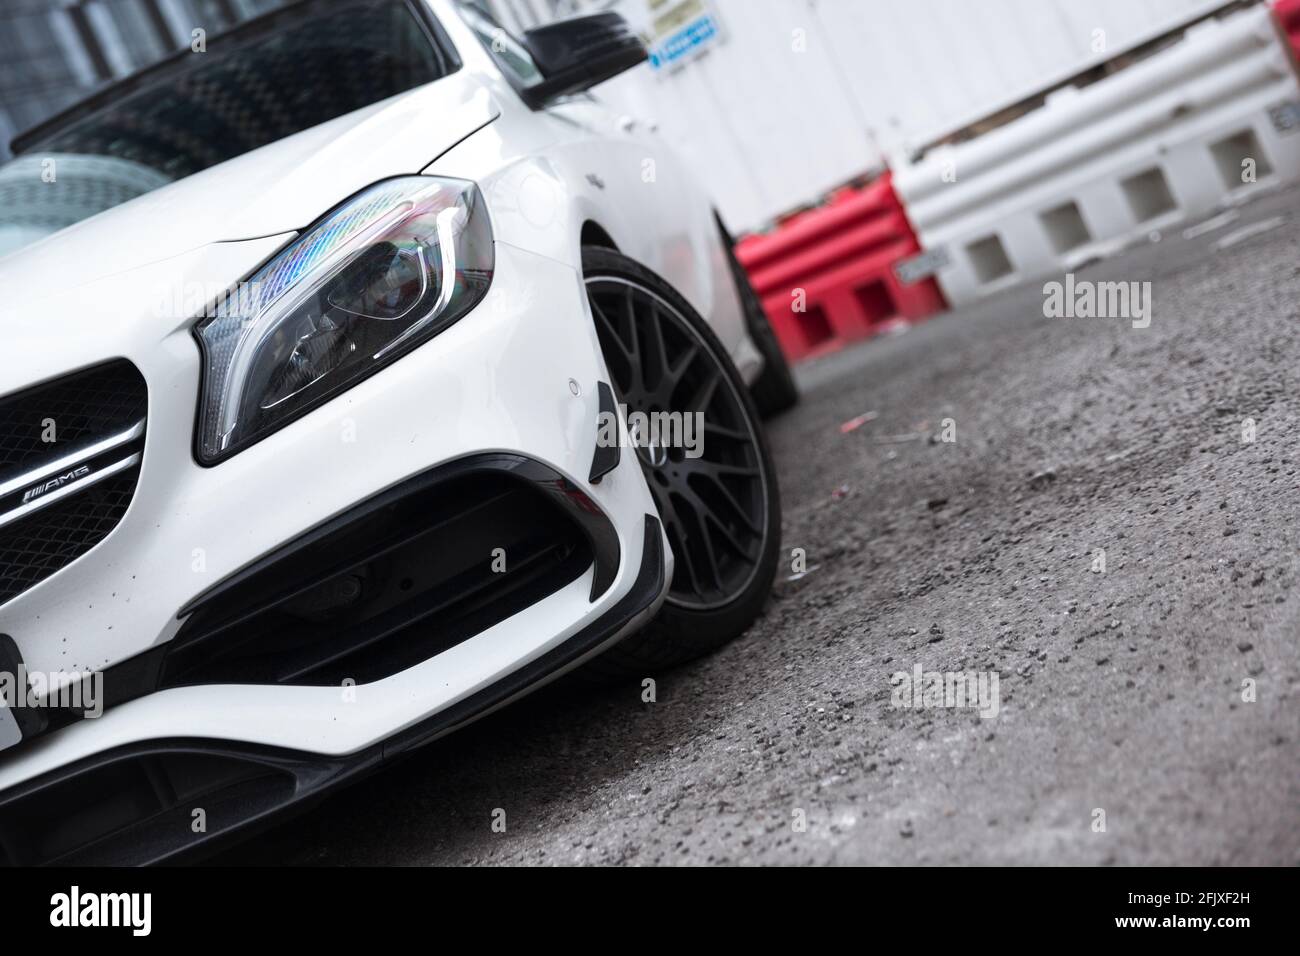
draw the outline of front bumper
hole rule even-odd
[[[0,608],[0,631],[13,636],[29,671],[113,670],[168,643],[185,624],[183,609],[267,555],[370,498],[441,465],[484,454],[511,455],[543,464],[593,500],[617,539],[619,558],[607,587],[596,589],[596,564],[572,582],[493,626],[412,666],[341,693],[339,686],[215,683],[175,687],[140,696],[0,754],[0,823],[8,806],[120,756],[185,748],[241,754],[288,753],[296,766],[338,766],[320,786],[367,766],[380,754],[430,739],[562,671],[627,632],[656,607],[673,569],[657,523],[648,531],[654,509],[639,469],[630,456],[594,485],[589,481],[604,370],[579,274],[567,266],[498,241],[494,285],[477,309],[438,337],[343,395],[214,468],[200,468],[191,455],[200,363],[185,323],[159,334],[147,322],[118,329],[102,342],[81,340],[70,350],[93,360],[118,354],[137,364],[149,385],[148,427],[136,495],[119,526],[92,551]],[[129,286],[148,288],[178,270],[202,277],[209,258],[195,253],[131,276]],[[318,791],[314,770],[271,802],[271,809]],[[89,303],[106,293],[92,285],[78,291]],[[261,815],[254,800],[241,823]],[[29,340],[47,354],[49,341]]]
[[[668,585],[662,527],[656,517],[646,515],[640,565],[632,586],[606,613],[569,638],[490,685],[381,742],[340,757],[240,743],[169,737],[115,747],[0,792],[0,861],[13,864],[144,865],[211,850],[289,808],[309,802],[495,710],[592,657],[643,625],[657,610]],[[195,811],[202,811],[203,828],[195,832]]]

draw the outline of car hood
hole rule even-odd
[[[495,119],[500,111],[490,92],[462,71],[296,134],[140,196],[0,258],[0,298],[13,306],[15,293],[29,304],[45,290],[64,290],[182,255],[211,243],[255,239],[299,230],[368,184],[392,176],[415,174],[465,137]]]

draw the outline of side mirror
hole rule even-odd
[[[562,95],[586,90],[647,60],[647,49],[620,14],[607,12],[562,20],[525,31],[523,42],[544,78],[542,82],[529,87],[528,93],[537,105]]]

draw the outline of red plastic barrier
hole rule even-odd
[[[921,319],[947,307],[937,283],[931,279],[905,286],[894,276],[894,265],[922,251],[892,184],[892,174],[887,173],[864,188],[839,190],[825,206],[796,215],[770,234],[747,237],[737,245],[737,256],[746,269],[787,356],[793,361],[830,351],[878,332],[886,323],[899,318]],[[794,311],[799,301],[795,290],[803,290],[804,312]]]
[[[1296,54],[1300,56],[1300,0],[1273,0],[1275,18],[1288,37],[1291,48]]]

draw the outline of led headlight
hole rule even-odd
[[[211,465],[289,422],[451,325],[482,299],[490,283],[494,264],[492,237],[481,197],[472,182],[408,176],[379,183],[347,201],[266,263],[195,328],[204,356],[198,442],[199,460]]]

